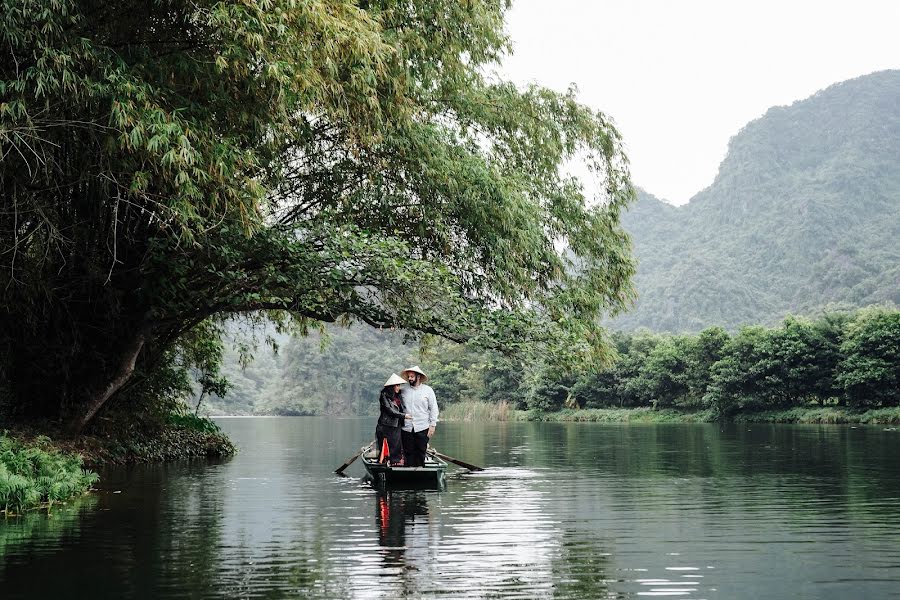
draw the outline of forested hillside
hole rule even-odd
[[[744,324],[775,324],[787,314],[816,314],[825,306],[857,307],[878,303],[900,304],[900,77],[900,71],[884,71],[835,85],[788,107],[776,107],[743,128],[731,141],[714,183],[681,207],[671,206],[644,192],[622,220],[633,237],[638,266],[636,280],[639,297],[635,307],[612,324],[615,328],[628,330],[643,327],[656,331],[696,331],[716,324],[731,329]]]

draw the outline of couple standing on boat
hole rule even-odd
[[[384,385],[380,395],[380,414],[376,428],[376,448],[380,451],[383,446],[383,440],[387,440],[390,465],[415,467],[424,465],[428,444],[435,431],[439,412],[433,388],[425,384],[427,377],[418,366],[413,366],[401,372],[400,376],[393,374]]]

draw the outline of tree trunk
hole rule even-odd
[[[206,392],[205,390],[201,390],[201,392],[195,408],[195,416],[198,416],[200,407],[203,399]]]
[[[111,396],[117,392],[133,375],[137,359],[145,344],[147,332],[142,329],[124,348],[121,362],[118,371],[105,387],[90,396],[82,409],[68,424],[67,430],[70,435],[78,435],[93,418]]]

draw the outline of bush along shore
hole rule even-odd
[[[205,459],[218,459],[230,457],[236,452],[236,448],[215,423],[208,419],[190,414],[171,414],[161,421],[144,421],[137,423],[124,423],[120,418],[89,433],[68,438],[57,428],[45,424],[20,425],[7,432],[7,437],[18,440],[21,445],[38,445],[54,448],[61,453],[81,456],[85,465],[91,468],[110,465],[120,465],[200,458]]]
[[[145,421],[140,424],[126,424],[119,420],[114,424],[60,443],[65,449],[79,452],[89,466],[117,465],[191,459],[217,459],[230,457],[237,451],[234,445],[213,421],[190,414],[170,414],[163,422]]]
[[[88,469],[106,465],[116,465],[198,458],[224,458],[235,454],[236,447],[211,420],[187,414],[169,415],[167,422],[154,427],[130,428],[126,433],[114,427],[72,438],[60,437],[53,439],[39,432],[56,431],[51,427],[20,427],[0,433],[0,511],[6,516],[16,516],[30,510],[45,509],[49,513],[54,505],[85,494],[99,481],[98,473]]]
[[[627,408],[607,408],[565,409],[550,412],[537,410],[517,410],[509,408],[499,412],[488,403],[473,401],[448,405],[440,414],[443,421],[526,421],[571,422],[640,423],[694,423],[723,422],[722,418],[711,410],[696,410],[656,409],[649,407]],[[837,406],[831,407],[811,406],[779,410],[769,410],[740,413],[733,415],[724,421],[751,423],[845,424],[900,424],[900,408],[887,408],[860,410]]]
[[[26,511],[36,509],[46,509],[49,513],[54,505],[86,493],[99,478],[97,474],[82,467],[83,459],[79,454],[59,451],[48,438],[40,435],[29,444],[13,438],[4,433],[0,438],[0,510],[6,517],[19,515]]]

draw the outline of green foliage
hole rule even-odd
[[[842,359],[837,377],[838,382],[843,388],[849,403],[854,406],[861,407],[893,406],[897,404],[897,396],[900,389],[900,313],[876,309],[860,313],[852,323],[841,347]]]
[[[493,420],[568,422],[646,423],[700,423],[717,421],[721,417],[711,410],[697,410],[683,411],[672,409],[655,410],[648,407],[626,409],[587,409],[575,410],[567,409],[550,413],[535,411],[510,411]],[[900,407],[876,409],[861,411],[837,407],[814,407],[797,407],[779,410],[767,410],[733,414],[731,421],[738,423],[786,423],[809,424],[900,424]],[[476,406],[471,409],[461,403],[450,417],[456,420],[486,420],[496,416],[496,411]],[[465,419],[470,410],[476,411],[477,418]]]
[[[724,350],[723,359],[714,364],[711,370],[711,380],[704,400],[719,416],[726,416],[739,411],[765,408],[769,398],[765,384],[775,380],[771,341],[772,333],[761,326],[742,328],[739,333],[730,339]]]
[[[630,331],[644,326],[655,331],[694,332],[716,324],[734,331],[747,324],[776,325],[787,313],[816,317],[822,310],[855,309],[872,304],[900,305],[900,244],[900,166],[891,157],[900,155],[900,70],[875,73],[835,85],[791,106],[773,108],[734,135],[714,183],[678,208],[643,193],[621,220],[632,236],[639,267],[635,282],[639,297],[634,309],[610,322],[613,327]]]
[[[0,324],[0,386],[8,390],[15,416],[66,418],[77,431],[111,398],[130,405],[134,394],[150,399],[161,371],[170,391],[175,369],[216,395],[227,391],[217,363],[216,329],[231,315],[267,312],[282,326],[305,330],[317,322],[353,322],[438,335],[565,364],[603,362],[609,358],[599,318],[620,311],[631,298],[632,261],[618,215],[633,196],[620,136],[605,116],[577,102],[574,89],[561,94],[532,85],[522,89],[491,75],[510,47],[503,28],[508,2],[424,0],[402,3],[261,0],[241,3],[150,2],[89,3],[76,0],[7,1],[3,6],[0,82],[0,302],[7,314]],[[563,168],[573,160],[585,161],[600,187],[588,191]]]
[[[526,376],[526,369],[522,363],[511,357],[492,352],[480,366],[483,394],[486,401],[497,403],[506,403],[514,407],[523,407],[524,399],[520,393],[524,386],[524,380]]]
[[[536,373],[530,385],[526,390],[526,400],[525,404],[527,409],[543,412],[557,411],[565,407],[570,397],[570,391],[574,383],[574,375],[556,372],[549,368],[544,368]]]
[[[613,365],[605,369],[595,369],[583,373],[572,387],[579,406],[586,408],[628,407],[647,406],[652,402],[652,390],[648,385],[648,377],[642,377],[642,369],[652,351],[659,342],[659,337],[646,333],[639,333],[633,336],[618,334],[614,335],[618,357]]]
[[[120,434],[106,440],[102,448],[98,449],[96,460],[105,464],[126,464],[194,459],[199,458],[206,459],[213,458],[218,459],[234,455],[236,451],[234,444],[220,431],[213,431],[209,428],[201,429],[202,425],[195,421],[186,427],[184,422],[151,431],[130,431],[126,434]]]
[[[181,414],[174,414],[169,416],[169,423],[175,427],[203,433],[217,434],[221,434],[221,430],[216,423],[207,418],[201,417],[188,412]]]
[[[59,503],[86,492],[99,478],[98,474],[82,469],[81,455],[63,454],[52,446],[49,438],[39,437],[34,444],[27,445],[5,435],[0,435],[0,510],[8,516],[45,505],[49,512],[54,503]]]

